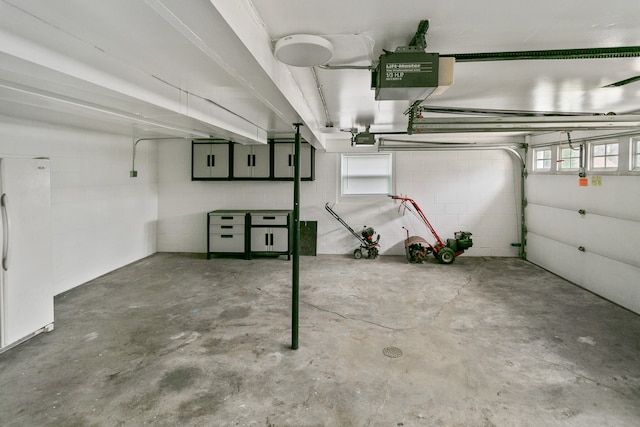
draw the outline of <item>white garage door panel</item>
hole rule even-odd
[[[640,199],[638,191],[639,185],[639,176],[601,176],[602,186],[598,187],[583,187],[583,189],[589,191],[577,191],[580,196],[579,202],[581,209],[585,209],[587,213],[594,212],[602,215],[640,220]]]
[[[574,283],[581,284],[584,272],[582,265],[584,260],[583,253],[577,250],[577,248],[549,238],[529,232],[527,236],[527,259],[533,263],[542,267]]]
[[[640,222],[589,214],[585,215],[583,234],[581,234],[582,245],[586,248],[587,252],[593,252],[631,265],[636,267],[640,267],[640,262],[638,262],[638,238],[640,238]],[[640,276],[636,276],[636,281],[640,286]]]
[[[623,306],[635,312],[640,314],[640,268],[590,252],[580,252],[576,248],[545,237],[530,233],[527,238],[528,242],[527,259],[533,263],[542,267],[607,299]]]
[[[561,207],[570,210],[584,209],[588,212],[594,212],[606,216],[613,216],[623,218],[635,218],[639,220],[640,202],[638,195],[639,181],[637,176],[601,176],[602,186],[598,187],[591,186],[585,187],[578,187],[578,177],[573,175],[569,176],[559,175],[532,175],[527,180],[527,198],[530,204],[538,204]]]
[[[529,204],[527,208],[527,230],[531,233],[533,233],[566,243],[575,247],[580,246],[580,238],[582,235],[584,220],[577,211],[573,211],[534,204]]]
[[[526,182],[527,187],[526,192],[529,203],[539,203],[551,206],[562,206],[568,208],[579,206],[576,210],[585,207],[581,206],[581,196],[578,190],[577,183],[577,177],[571,177],[551,175],[533,175]],[[553,188],[553,192],[549,192],[549,188]]]
[[[636,313],[640,313],[640,268],[636,267],[591,253],[585,251],[584,256],[584,287],[601,296],[623,306],[628,308]]]
[[[640,222],[624,219],[610,217],[587,213],[582,215],[575,211],[531,204],[527,208],[527,228],[529,233],[541,236],[557,241],[574,248],[584,247],[587,252],[598,254],[636,267],[640,267],[638,260],[637,240],[634,236],[640,236]],[[531,253],[531,248],[526,252]]]

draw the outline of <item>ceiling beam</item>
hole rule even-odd
[[[266,142],[268,132],[240,116],[168,84],[132,64],[119,59],[61,28],[9,4],[0,1],[0,13],[7,24],[0,31],[0,53],[10,56],[24,64],[24,76],[20,76],[20,84],[28,79],[31,92],[36,95],[41,91],[47,93],[50,100],[57,98],[64,103],[66,98],[74,98],[78,108],[83,104],[90,105],[93,111],[119,111],[120,118],[131,117],[131,123],[139,123],[144,117],[144,111],[152,110],[162,116],[166,126],[171,127],[171,122],[182,123],[191,119],[200,124],[202,128],[193,130],[201,135],[215,133],[237,136],[240,140]],[[53,88],[42,76],[55,79],[63,76],[77,88],[86,90],[83,100],[73,96],[69,97],[68,85],[57,85]],[[118,107],[124,99],[131,106],[125,111]]]
[[[235,1],[221,0],[209,0],[226,23],[229,29],[242,44],[242,49],[236,49],[235,54],[225,57],[225,66],[235,69],[233,76],[257,98],[266,105],[282,120],[287,124],[300,123],[305,125],[299,129],[303,138],[317,148],[325,149],[325,136],[318,130],[326,125],[314,115],[300,87],[292,75],[287,65],[277,61],[273,54],[271,38],[250,1],[242,0]],[[221,40],[220,44],[229,43],[231,40]]]
[[[160,129],[168,135],[186,135],[192,137],[210,137],[210,134],[201,130],[189,128],[169,122],[166,122],[132,114],[127,112],[111,108],[47,91],[34,88],[3,80],[0,79],[0,88],[8,90],[14,94],[13,99],[19,98],[14,95],[25,95],[30,98],[37,100],[34,104],[42,105],[43,101],[47,101],[81,110],[86,113],[91,112],[123,122],[138,124],[155,128]],[[22,98],[21,102],[26,103],[28,98]],[[201,129],[208,128],[204,124]]]

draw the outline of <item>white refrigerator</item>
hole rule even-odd
[[[2,218],[2,225],[0,229],[2,252],[0,287],[0,353],[44,331],[53,330],[54,314],[52,274],[52,250],[50,176],[49,160],[44,158],[0,158],[0,214]]]

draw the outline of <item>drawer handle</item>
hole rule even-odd
[[[232,216],[221,216],[221,220],[232,220],[235,218]]]
[[[231,225],[221,225],[221,228],[224,229],[233,229],[233,226]]]
[[[225,234],[221,235],[221,238],[233,238],[233,235],[223,235]]]
[[[274,216],[263,216],[263,220],[274,220],[277,218]]]

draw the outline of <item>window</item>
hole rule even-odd
[[[544,149],[534,149],[533,153],[534,159],[534,170],[539,171],[549,171],[551,168],[551,148],[546,148]]]
[[[578,148],[574,149],[570,147],[559,147],[558,164],[558,170],[567,171],[578,170],[580,165],[580,151]]]
[[[640,171],[640,139],[634,139],[636,140],[632,140],[631,151],[631,170],[636,171]]]
[[[610,169],[615,171],[618,167],[619,151],[619,144],[616,142],[606,142],[604,143],[590,144],[590,168],[594,170]]]
[[[341,195],[385,195],[392,194],[392,153],[371,153],[367,154],[343,154],[341,158]]]

